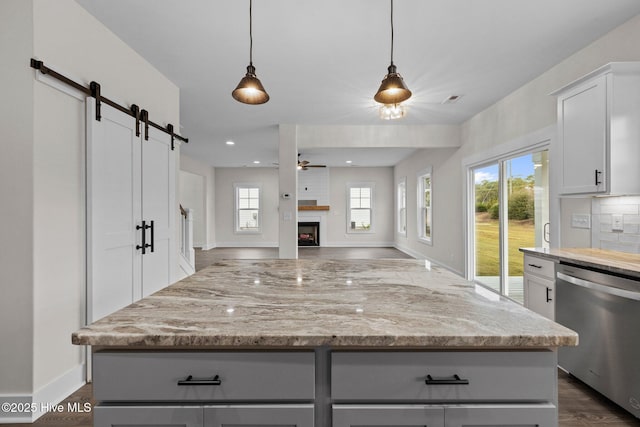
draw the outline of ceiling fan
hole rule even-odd
[[[298,157],[297,168],[299,170],[306,170],[311,167],[316,168],[324,168],[327,166],[325,165],[316,165],[310,164],[310,162],[306,160],[300,160],[301,153],[298,153]]]

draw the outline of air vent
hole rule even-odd
[[[462,97],[459,95],[450,95],[442,101],[442,104],[450,104],[455,103]]]

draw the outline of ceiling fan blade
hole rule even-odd
[[[305,160],[301,160],[303,161],[299,161],[298,163],[303,166],[305,166],[309,164],[309,162]]]
[[[325,168],[327,166],[325,165],[312,165],[310,164],[305,166],[308,168],[309,167],[321,168]]]

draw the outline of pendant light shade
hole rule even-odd
[[[252,62],[252,47],[253,43],[252,34],[252,0],[250,0],[249,10],[250,24],[250,29],[249,33],[250,37],[250,62],[246,73],[232,93],[233,98],[239,102],[252,105],[256,105],[266,103],[270,98],[259,79],[257,77],[255,73],[255,68]]]
[[[384,78],[377,92],[374,97],[374,100],[383,104],[396,104],[405,101],[411,97],[412,93],[407,87],[401,75],[398,73],[395,65],[392,62],[388,69],[388,73]]]
[[[269,100],[269,96],[260,81],[255,74],[255,68],[251,63],[247,68],[247,73],[241,80],[235,89],[232,93],[233,98],[242,103],[256,105],[265,103]]]
[[[380,87],[374,97],[374,100],[384,105],[380,110],[380,116],[385,119],[394,119],[403,117],[406,111],[399,104],[407,100],[413,95],[406,85],[401,75],[397,72],[397,68],[393,62],[394,38],[393,11],[393,0],[390,0],[391,6],[391,59],[388,71],[381,83]]]

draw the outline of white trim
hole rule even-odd
[[[195,246],[198,247],[202,250],[209,250],[217,247],[218,246],[214,243],[209,243],[211,244],[208,244],[200,246]]]
[[[407,211],[407,178],[408,177],[404,176],[399,178],[398,182],[396,184],[395,193],[395,231],[396,235],[407,238],[407,226],[408,222]],[[404,231],[399,231],[400,219],[400,194],[399,189],[401,185],[403,185],[404,193]]]
[[[48,75],[34,69],[35,75],[35,79],[40,82],[55,89],[72,97],[80,101],[84,102],[86,97],[89,95]],[[56,67],[52,67],[47,64],[47,67],[61,74],[69,76],[69,74],[60,72]],[[81,80],[69,77],[74,81],[78,82]]]
[[[335,242],[330,242],[322,246],[329,247],[356,247],[360,248],[373,247],[377,248],[380,247],[394,247],[395,243],[393,242],[364,242],[342,241],[333,241]]]
[[[432,166],[427,166],[427,167],[417,172],[416,182],[417,197],[416,201],[417,227],[417,241],[425,245],[433,246],[434,227],[433,224],[433,170]],[[422,219],[423,219],[422,212],[425,208],[423,205],[423,194],[424,190],[423,183],[423,178],[427,176],[428,175],[430,182],[430,195],[431,223],[430,222],[431,232],[429,237],[423,236],[423,229],[424,225]]]
[[[552,165],[553,140],[556,138],[557,124],[551,125],[475,154],[466,157],[461,160],[463,189],[462,194],[463,199],[464,231],[464,241],[465,255],[463,276],[468,280],[472,280],[471,273],[471,263],[474,258],[473,247],[474,226],[473,219],[469,214],[469,206],[474,204],[469,190],[473,185],[473,176],[472,169],[538,150],[548,149],[550,154],[549,158],[550,166],[549,186],[550,232],[552,240],[552,248],[554,240],[559,239],[561,217],[555,183],[554,167]]]
[[[359,181],[361,182],[347,182],[345,194],[346,198],[346,233],[355,235],[362,234],[375,234],[375,182],[368,181],[366,182]],[[351,203],[350,192],[351,188],[366,188],[366,187],[370,188],[371,193],[370,202],[370,226],[368,230],[363,230],[351,229]]]
[[[278,242],[255,242],[251,241],[241,242],[235,241],[237,242],[216,242],[214,247],[219,248],[257,248],[279,247]]]
[[[261,183],[247,182],[249,183],[241,182],[233,183],[234,193],[234,206],[233,210],[234,222],[234,234],[241,235],[261,235],[263,232],[263,191],[263,187]],[[238,223],[239,203],[238,191],[243,188],[258,188],[259,192],[258,203],[258,219],[257,217],[258,227],[254,230],[241,230]]]
[[[32,394],[14,395],[0,395],[1,402],[12,402],[28,404],[33,404],[38,409],[32,413],[28,412],[19,414],[0,412],[0,424],[17,423],[33,423],[40,417],[46,413],[46,406],[57,405],[85,384],[86,380],[85,373],[86,371],[84,363],[76,366],[44,386]]]
[[[432,264],[445,269],[459,276],[464,278],[464,274],[461,271],[457,270],[450,266],[437,261],[435,261],[421,253],[401,244],[396,243],[392,246],[400,251],[405,253],[411,256],[416,259],[429,261]]]

